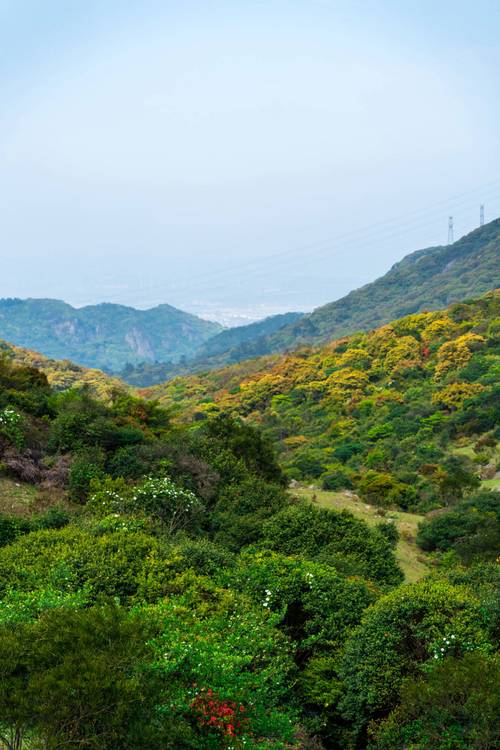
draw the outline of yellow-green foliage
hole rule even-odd
[[[130,390],[129,386],[119,379],[106,374],[100,370],[87,368],[73,363],[68,360],[54,360],[30,350],[8,344],[4,344],[5,349],[14,363],[36,368],[45,374],[50,385],[57,391],[62,391],[85,386],[95,397],[105,400],[109,399],[115,389]]]
[[[177,408],[178,420],[189,420],[194,414],[199,419],[218,410],[239,414],[260,425],[281,449],[281,457],[292,477],[323,480],[329,473],[329,467],[343,463],[347,479],[344,486],[362,489],[364,476],[371,467],[388,476],[388,486],[397,488],[385,502],[398,495],[398,501],[407,507],[415,502],[415,491],[420,488],[429,501],[439,495],[436,471],[425,470],[426,465],[442,465],[450,454],[449,435],[455,440],[466,434],[470,439],[494,429],[497,419],[495,401],[500,359],[494,321],[498,319],[500,293],[494,291],[477,301],[452,306],[448,310],[411,315],[371,332],[335,341],[323,348],[306,349],[279,357],[265,357],[212,372],[183,378],[143,391],[148,398],[158,398],[163,405]],[[451,476],[456,472],[450,468],[442,471]],[[471,463],[467,470],[472,475],[476,470]],[[446,441],[442,427],[448,424]]]
[[[439,391],[433,394],[432,398],[432,402],[450,409],[456,409],[460,407],[465,400],[470,399],[485,390],[483,386],[479,383],[464,383],[459,382],[451,384]]]
[[[466,365],[472,357],[472,352],[480,348],[485,341],[484,337],[478,335],[473,333],[467,333],[445,343],[440,348],[437,353],[438,363],[435,370],[435,380],[441,380],[445,374],[452,370],[456,370]]]

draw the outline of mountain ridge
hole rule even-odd
[[[220,332],[223,328],[219,324],[204,320],[166,304],[144,310],[107,302],[76,308],[60,300],[28,298],[8,298],[0,300],[0,337],[23,347],[41,352],[47,356],[56,359],[69,359],[84,366],[116,372],[123,368],[127,362],[154,361],[160,359],[177,360],[193,351],[208,338]]]
[[[500,218],[495,220],[465,235],[453,244],[419,249],[407,255],[392,266],[386,274],[337,300],[320,307],[266,341],[264,354],[293,347],[306,343],[318,343],[333,338],[377,327],[397,318],[426,309],[435,310],[471,297],[476,297],[500,285]],[[368,307],[367,315],[360,314],[360,307],[364,310]]]

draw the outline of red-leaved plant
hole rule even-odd
[[[244,706],[235,702],[221,699],[211,688],[201,690],[191,704],[191,708],[195,717],[199,727],[218,730],[224,735],[230,737],[236,737],[248,732],[250,719],[246,715],[246,710]]]

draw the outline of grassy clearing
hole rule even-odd
[[[481,487],[479,488],[484,489],[493,490],[497,488],[500,488],[500,479],[496,479],[495,478],[493,479],[482,480],[481,483]]]
[[[384,519],[393,518],[400,534],[400,540],[397,545],[396,554],[397,559],[405,575],[407,582],[414,582],[425,576],[430,570],[426,555],[416,546],[415,541],[418,525],[423,518],[421,515],[399,511],[388,511]],[[381,522],[384,518],[376,513],[377,508],[340,492],[317,490],[299,488],[294,490],[294,494],[299,497],[304,498],[321,506],[335,510],[346,510],[371,525]]]
[[[457,455],[461,455],[466,457],[472,460],[474,459],[476,455],[474,449],[474,442],[464,446],[454,448],[453,453]]]
[[[31,515],[38,493],[36,488],[32,485],[21,483],[5,477],[0,477],[0,513],[8,515],[28,516]]]
[[[466,445],[453,449],[453,454],[465,456],[473,460],[478,457],[474,449],[474,443],[470,443]],[[500,478],[493,479],[486,479],[481,481],[481,488],[488,489],[493,489],[500,486]],[[500,463],[500,444],[497,444],[490,458],[490,462],[497,463],[497,468]]]
[[[20,482],[0,475],[0,514],[17,516],[26,518],[43,513],[53,506],[63,507],[70,511],[78,509],[68,501],[63,491],[57,489],[43,490],[34,485]]]

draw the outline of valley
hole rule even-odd
[[[137,388],[115,376],[6,342],[0,344],[0,743],[2,750],[28,750],[34,737],[45,747],[73,746],[94,737],[92,750],[170,748],[190,750],[306,750],[399,750],[412,738],[416,750],[428,750],[427,731],[435,731],[435,708],[468,739],[476,732],[478,710],[488,733],[497,719],[488,694],[497,677],[498,552],[500,548],[499,436],[500,293],[495,289],[439,310],[414,312],[374,328],[320,342],[314,338],[297,348],[239,360],[260,351],[252,332],[277,327],[271,338],[307,319],[268,321],[244,332],[226,330],[205,342],[205,369],[188,373],[193,362],[129,366],[131,381],[148,373],[152,385]],[[421,710],[416,724],[407,689],[432,698],[432,710]],[[461,719],[463,686],[480,700],[481,708]],[[469,744],[452,749],[493,750],[494,744]],[[80,714],[80,705],[88,706],[90,726]],[[154,384],[166,368],[170,379]],[[109,706],[116,717],[110,730]]]

